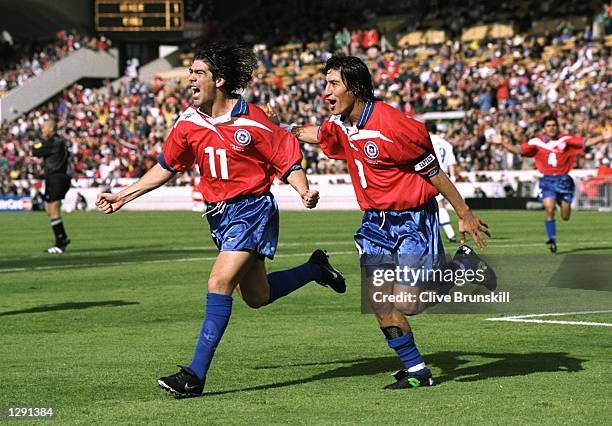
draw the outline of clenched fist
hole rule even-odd
[[[119,210],[122,205],[119,201],[119,195],[110,193],[99,193],[96,200],[96,205],[97,209],[105,213],[106,214],[110,214],[115,212]]]
[[[302,194],[301,195],[302,201],[305,207],[306,207],[310,209],[315,208],[319,200],[319,195],[318,191],[314,190],[308,190]]]

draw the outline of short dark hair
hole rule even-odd
[[[435,121],[427,121],[426,124],[427,131],[430,133],[434,133],[434,135],[437,131],[437,125]]]
[[[226,82],[220,89],[228,95],[232,95],[239,90],[245,88],[251,81],[253,72],[257,67],[257,59],[252,49],[242,45],[234,45],[214,42],[199,50],[195,55],[193,60],[201,60],[207,63],[214,79],[223,78]]]
[[[550,114],[545,116],[541,119],[541,124],[542,128],[545,127],[546,123],[549,121],[554,121],[558,128],[558,123],[557,119],[554,115]]]
[[[365,101],[374,100],[374,95],[373,91],[372,78],[369,70],[367,66],[362,60],[354,56],[336,55],[327,60],[324,70],[325,75],[331,70],[336,70],[340,71],[343,82],[349,91],[358,99]]]

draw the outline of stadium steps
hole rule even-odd
[[[28,79],[25,84],[12,90],[0,99],[0,123],[13,121],[21,115],[33,109],[72,84],[84,78],[117,78],[119,73],[119,55],[117,49],[113,49],[96,51],[84,48],[72,53],[54,64],[38,76]]]
[[[152,61],[139,67],[138,72],[138,79],[143,82],[150,83],[155,76],[164,75],[176,71],[179,77],[187,78],[187,68],[191,63],[191,56],[183,53],[178,49],[170,54]]]

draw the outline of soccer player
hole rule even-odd
[[[370,72],[364,62],[354,56],[334,56],[327,61],[324,71],[326,78],[325,96],[333,115],[320,126],[293,127],[292,132],[301,141],[318,144],[328,157],[346,161],[358,202],[364,212],[362,224],[355,234],[362,267],[370,283],[377,266],[384,266],[390,258],[400,261],[415,261],[410,267],[417,269],[422,266],[436,267],[436,259],[443,258],[444,252],[438,227],[436,196],[439,192],[452,204],[459,218],[463,218],[465,228],[480,248],[487,245],[485,234],[489,235],[488,227],[472,213],[446,174],[440,170],[430,139],[424,124],[406,116],[391,106],[374,98]],[[379,325],[387,340],[388,346],[395,351],[405,367],[394,375],[396,382],[385,387],[388,389],[401,389],[433,385],[433,379],[415,343],[412,331],[403,312],[394,307],[385,312],[373,306]],[[464,261],[462,267],[487,269],[485,285],[493,289],[496,284],[494,273],[473,252],[469,247],[464,245],[460,247],[455,258]]]
[[[300,165],[302,156],[298,142],[293,136],[269,121],[261,109],[247,102],[236,93],[247,86],[257,63],[252,50],[243,47],[219,44],[211,44],[196,54],[189,70],[189,83],[194,104],[181,114],[167,138],[157,164],[136,182],[117,194],[103,193],[98,196],[97,207],[106,214],[115,212],[128,202],[164,184],[179,172],[188,171],[196,161],[201,175],[199,186],[207,205],[206,214],[214,241],[220,251],[209,275],[205,316],[192,361],[188,366],[181,366],[178,373],[161,378],[157,381],[163,389],[178,396],[197,396],[202,394],[207,374],[216,348],[228,324],[232,308],[232,294],[235,288],[249,307],[258,308],[271,303],[312,281],[328,286],[340,294],[346,291],[344,276],[330,265],[326,254],[321,250],[315,250],[307,262],[292,269],[267,274],[264,259],[273,258],[277,248],[279,217],[277,205],[270,191],[274,177],[278,176],[293,187],[307,208],[314,208],[319,200],[318,191],[310,190],[305,174]]]
[[[552,253],[557,253],[557,241],[555,216],[556,204],[560,205],[562,220],[569,221],[571,213],[571,204],[573,200],[575,191],[575,184],[569,173],[573,168],[576,161],[576,156],[584,153],[585,148],[610,140],[611,134],[607,132],[597,137],[587,140],[583,137],[571,134],[560,133],[557,119],[550,114],[542,119],[543,133],[518,146],[511,143],[507,136],[497,135],[492,138],[492,142],[515,154],[527,157],[534,157],[536,169],[543,175],[540,179],[538,197],[545,207],[545,231],[548,239],[546,243]]]
[[[441,170],[448,175],[453,183],[456,178],[455,166],[456,162],[452,144],[439,135],[437,125],[433,122],[428,122],[427,129]],[[438,213],[440,225],[450,242],[456,242],[456,237],[452,226],[451,219],[446,206],[444,197],[440,194],[435,197],[438,204]],[[463,231],[461,221],[459,221],[460,239],[461,244],[465,244],[465,231]]]
[[[71,179],[67,172],[69,157],[69,152],[65,141],[56,131],[56,122],[53,120],[47,120],[43,125],[41,131],[43,137],[42,141],[35,143],[32,149],[32,155],[43,158],[44,162],[45,184],[45,209],[49,217],[51,225],[55,238],[55,244],[46,250],[50,254],[60,254],[65,252],[70,240],[65,230],[61,215],[61,208],[62,202],[71,185]]]

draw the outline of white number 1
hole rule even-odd
[[[355,163],[357,167],[361,185],[363,189],[367,188],[367,182],[365,178],[363,163],[360,161],[356,159],[354,159]]]
[[[209,157],[209,165],[212,177],[217,178],[217,173],[215,161],[215,152],[218,157],[219,155],[221,178],[223,180],[229,180],[229,174],[228,170],[226,150],[220,148],[215,150],[214,147],[209,146],[204,149],[204,151]]]

